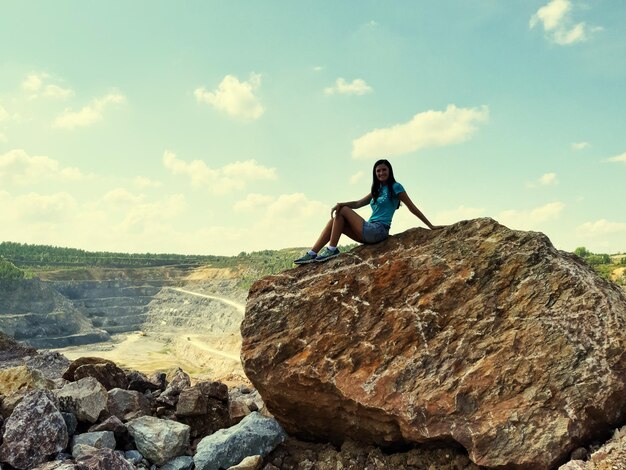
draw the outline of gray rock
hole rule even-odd
[[[57,406],[57,400],[52,392],[45,390],[37,390],[27,394],[4,424],[5,428],[3,436],[3,441],[0,447],[0,461],[7,463],[18,469],[32,468],[45,461],[51,456],[64,450],[68,443],[68,436],[66,424]]]
[[[74,436],[72,443],[72,450],[76,445],[80,445],[82,444],[94,447],[98,449],[107,448],[114,450],[116,446],[116,440],[112,431],[100,431],[98,432],[88,432]]]
[[[55,391],[63,411],[74,413],[79,421],[96,422],[101,412],[106,409],[108,396],[105,388],[93,377],[87,377],[74,382],[66,384],[61,390]]]
[[[63,373],[70,364],[70,360],[58,352],[50,351],[44,350],[46,351],[40,351],[40,354],[32,356],[25,361],[26,365],[40,371],[45,377],[54,381],[62,377]]]
[[[107,405],[109,413],[123,421],[127,421],[141,416],[150,415],[151,407],[150,401],[141,393],[136,391],[126,390],[115,388],[108,392],[108,400]]]
[[[139,463],[143,460],[143,456],[139,451],[135,450],[132,450],[124,452],[124,458],[135,465]]]
[[[182,369],[178,368],[171,373],[171,379],[167,387],[156,401],[171,406],[175,406],[178,400],[178,397],[181,391],[191,386],[191,383],[189,375],[185,373]]]
[[[188,456],[181,456],[173,459],[167,462],[167,463],[160,467],[160,470],[192,470],[194,466],[194,462],[192,457]]]
[[[194,460],[195,465],[198,470],[217,470],[239,464],[245,457],[258,455],[265,456],[286,439],[286,434],[276,419],[264,417],[256,411],[247,416],[237,425],[227,429],[220,430],[202,439],[198,445]]]
[[[76,417],[73,413],[65,412],[61,412],[61,416],[62,415],[67,427],[69,437],[73,436],[76,430],[78,425],[78,421]]]
[[[173,458],[181,455],[185,452],[189,445],[190,427],[186,425],[170,420],[164,420],[149,416],[143,416],[127,423],[127,429],[135,441],[137,448],[146,459],[158,465],[162,465]]]
[[[79,444],[72,445],[72,457],[77,460],[87,457],[97,452],[99,450],[91,445],[85,444]]]

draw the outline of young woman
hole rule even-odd
[[[391,164],[383,158],[375,163],[373,169],[373,180],[370,193],[358,201],[338,203],[331,209],[331,218],[310,251],[293,262],[297,264],[305,264],[313,262],[322,262],[339,255],[339,251],[337,247],[340,236],[344,234],[356,241],[367,244],[379,243],[387,238],[394,213],[400,206],[400,202],[404,203],[408,209],[432,230],[439,229],[444,226],[434,226],[413,203],[401,184],[395,181]],[[353,210],[366,206],[368,202],[372,208],[372,214],[367,222]],[[327,247],[320,251],[328,243]]]

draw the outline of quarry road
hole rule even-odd
[[[201,339],[199,339],[197,335],[192,335],[188,337],[189,342],[198,348],[203,350],[220,356],[240,363],[240,355],[231,354],[227,352],[207,346],[206,342]]]
[[[168,289],[187,294],[196,296],[210,299],[219,301],[234,307],[241,312],[244,313],[245,309],[244,305],[222,297],[208,295],[186,290],[181,288],[167,287]]]

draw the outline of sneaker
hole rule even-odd
[[[329,248],[324,248],[317,256],[315,260],[315,261],[319,262],[323,262],[335,257],[339,255],[340,253],[339,249],[337,247],[335,250],[327,249]]]
[[[294,264],[298,265],[311,263],[316,261],[317,257],[317,255],[312,255],[307,252],[306,254],[299,258],[294,261]]]

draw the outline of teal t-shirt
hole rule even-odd
[[[368,221],[381,223],[388,226],[391,226],[391,222],[396,209],[397,209],[399,203],[399,199],[390,197],[388,186],[384,185],[381,189],[378,199],[375,204],[373,197],[370,201],[370,205],[372,209],[372,214]],[[400,183],[396,182],[393,185],[393,191],[395,192],[396,196],[406,191]]]

